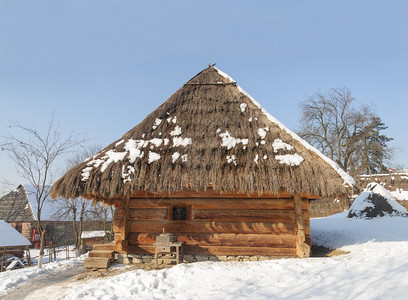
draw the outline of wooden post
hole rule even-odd
[[[130,205],[130,197],[128,196],[123,199],[123,203],[121,207],[116,209],[115,212],[115,216],[114,220],[115,224],[115,227],[119,229],[119,234],[115,234],[115,250],[119,252],[126,252],[128,245],[128,239],[127,241],[128,233],[128,221]]]
[[[48,254],[49,258],[49,262],[52,262],[52,247],[51,249],[52,245],[52,242],[50,242],[50,244],[48,248],[49,253]]]
[[[2,272],[7,266],[7,247],[5,247],[4,250],[2,258],[1,267],[0,271]],[[3,266],[4,264],[4,268]]]
[[[295,206],[295,212],[296,216],[295,221],[297,225],[297,232],[296,247],[297,255],[301,258],[309,257],[310,255],[310,246],[305,243],[306,240],[305,235],[305,227],[302,212],[302,199],[300,194],[295,194],[293,198],[294,198]]]

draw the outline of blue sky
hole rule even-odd
[[[86,133],[92,144],[108,145],[141,121],[189,79],[204,68],[209,59],[233,78],[274,116],[291,129],[297,130],[300,116],[299,103],[315,92],[345,86],[351,89],[358,102],[374,105],[376,112],[389,127],[385,133],[395,139],[392,145],[399,148],[394,163],[408,167],[408,135],[405,126],[408,109],[408,38],[408,2],[401,1],[148,1],[61,0],[12,1],[0,0],[0,129],[2,136],[7,132],[10,120],[16,120],[28,126],[45,127],[54,109],[63,135],[72,131]],[[0,154],[0,178],[18,183],[25,180],[19,179],[7,154],[3,150]]]

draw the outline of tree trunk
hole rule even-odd
[[[42,229],[39,229],[40,237],[40,250],[38,262],[38,268],[41,269],[42,269],[42,262],[44,255],[45,240],[46,236],[46,231],[44,230],[40,227]]]

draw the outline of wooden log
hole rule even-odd
[[[178,233],[178,241],[182,241],[191,246],[233,246],[256,247],[271,247],[290,248],[294,248],[296,236],[294,235],[281,235],[277,236],[273,235],[263,234],[204,234]],[[156,234],[150,233],[129,233],[129,246],[138,245],[151,245],[155,242]]]
[[[211,209],[193,209],[193,220],[223,221],[251,222],[267,222],[290,223],[295,223],[295,215],[294,210],[271,210],[249,209],[243,210],[231,209],[227,210],[225,209],[219,210]]]
[[[110,265],[111,259],[107,258],[93,257],[89,257],[85,259],[84,262],[83,266],[86,268],[94,269],[107,269]]]
[[[108,250],[93,250],[88,253],[88,257],[98,257],[109,258],[113,259],[114,257],[114,251]]]
[[[259,247],[241,247],[219,246],[194,246],[184,245],[184,254],[207,255],[259,255],[264,256],[287,257],[296,257],[297,255],[296,248],[281,248]],[[129,246],[128,251],[134,254],[154,254],[155,250],[153,245],[139,245],[137,246]]]
[[[308,204],[308,202],[301,198],[301,195],[295,193],[294,197],[295,207],[296,219],[297,231],[296,250],[297,254],[300,258],[309,257],[310,255],[310,247],[309,245],[305,243],[306,239],[305,232],[305,225],[303,217],[302,205]]]
[[[167,215],[168,209],[166,208],[141,208],[133,209],[135,208],[130,208],[128,216],[129,216],[129,220],[163,220],[167,219]]]
[[[263,209],[268,210],[275,209],[277,210],[282,209],[286,210],[290,209],[294,209],[294,203],[293,199],[261,199],[241,198],[229,199],[193,198],[172,198],[150,199],[140,199],[132,198],[130,202],[130,208],[165,208],[174,205],[188,205],[192,207],[192,209],[218,209],[216,210],[225,209]],[[302,203],[302,208],[307,209],[307,203]]]
[[[128,232],[162,233],[164,227],[166,232],[173,232],[178,233],[182,232],[195,233],[237,233],[245,234],[249,233],[256,234],[272,234],[276,235],[285,234],[295,234],[297,229],[296,224],[292,223],[259,222],[239,222],[197,221],[182,223],[170,223],[166,220],[148,221],[136,221],[130,220],[129,225]],[[115,227],[114,232],[118,231]]]
[[[141,198],[145,199],[147,198],[151,199],[170,198],[202,198],[204,194],[206,198],[211,198],[267,198],[291,198],[294,196],[284,191],[277,193],[265,192],[261,194],[250,194],[233,192],[229,193],[224,193],[216,192],[210,189],[208,189],[205,191],[198,192],[194,191],[166,192],[143,192],[137,191],[131,194],[131,198]],[[316,199],[320,197],[318,196],[305,193],[300,196],[303,198],[312,199]]]

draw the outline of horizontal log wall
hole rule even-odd
[[[293,198],[268,198],[264,196],[257,198],[234,198],[230,197],[220,198],[213,197],[203,198],[193,197],[167,198],[163,197],[157,198],[131,198],[129,204],[129,210],[116,209],[114,232],[123,232],[119,220],[123,220],[123,214],[127,214],[127,252],[141,254],[154,254],[153,244],[157,235],[163,231],[177,233],[179,241],[185,242],[185,254],[239,255],[292,256],[297,256],[296,249],[296,240],[298,229],[296,222],[295,206]],[[191,220],[184,222],[168,221],[168,207],[178,205],[191,207]],[[302,204],[302,213],[305,223],[305,230],[306,242],[310,241],[310,221],[308,209],[308,199],[303,199]],[[121,207],[120,202],[116,206]]]

